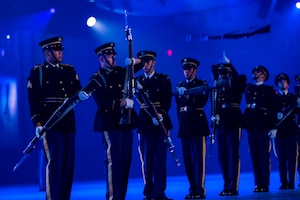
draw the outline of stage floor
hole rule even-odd
[[[272,172],[271,176],[270,193],[253,193],[253,177],[252,173],[242,173],[240,177],[239,192],[239,196],[229,197],[219,197],[218,195],[222,188],[223,183],[222,180],[221,175],[217,174],[213,175],[206,175],[206,184],[205,184],[207,192],[206,199],[263,199],[272,200],[293,199],[300,198],[300,188],[298,187],[298,176],[294,190],[278,190],[280,185],[278,172]],[[0,189],[0,200],[38,200],[45,199],[45,193],[39,191],[38,185],[21,185],[19,186],[2,186]],[[73,187],[71,200],[105,200],[105,181],[95,181],[93,182],[74,182]],[[178,176],[174,177],[168,177],[168,181],[166,193],[169,198],[173,198],[175,200],[183,200],[185,195],[187,195],[189,186],[185,176]],[[126,200],[142,200],[143,196],[142,194],[143,186],[142,179],[139,178],[129,179],[129,186]]]

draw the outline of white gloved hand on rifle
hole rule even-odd
[[[278,129],[273,129],[269,131],[268,136],[272,139],[276,138],[277,130]]]
[[[90,96],[90,94],[89,94],[84,91],[80,91],[78,94],[79,100],[82,101],[87,100]]]
[[[183,95],[184,93],[185,90],[186,92],[186,88],[184,87],[179,87],[177,90],[179,95]]]
[[[134,102],[132,99],[126,98],[125,97],[126,104],[125,108],[133,108]]]
[[[35,133],[37,138],[41,138],[40,139],[44,137],[44,133],[43,135],[40,135],[40,133],[43,128],[42,126],[36,126]]]
[[[128,66],[138,64],[141,62],[141,59],[135,58],[128,58],[128,56],[125,60],[125,66]]]
[[[157,113],[159,121],[160,122],[164,121],[163,120],[162,114],[158,113]]]
[[[277,115],[277,119],[280,120],[284,117],[283,114],[284,113],[278,112]]]

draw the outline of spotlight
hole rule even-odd
[[[7,41],[8,40],[12,37],[8,34],[6,36]]]
[[[297,9],[300,9],[300,2],[298,1],[295,5]]]
[[[96,23],[96,18],[93,16],[92,16],[88,18],[86,24],[88,25],[86,26],[93,27]]]
[[[54,14],[56,10],[54,9],[56,8],[51,8],[50,11],[50,13]]]

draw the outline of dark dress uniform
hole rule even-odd
[[[136,112],[132,108],[132,122],[129,124],[121,124],[120,122],[122,115],[122,109],[120,106],[120,102],[123,97],[124,86],[126,73],[126,68],[115,66],[110,70],[100,67],[99,71],[92,76],[99,82],[101,86],[94,89],[92,95],[97,106],[96,115],[94,121],[94,131],[102,134],[104,148],[105,158],[104,162],[105,164],[107,186],[106,193],[106,199],[113,200],[124,200],[126,196],[132,155],[133,135],[133,129],[137,127],[138,119]],[[108,43],[98,47],[95,51],[96,54],[116,54],[114,50],[114,43]]]
[[[55,66],[46,62],[34,67],[30,72],[28,79],[28,83],[27,87],[28,91],[28,97],[31,116],[34,126],[39,122],[44,125],[59,106],[63,103],[65,99],[73,96],[81,89],[81,85],[77,75],[73,66],[66,64],[58,64]],[[46,171],[46,187],[47,199],[58,200],[65,200],[70,199],[73,178],[74,166],[75,138],[75,119],[74,110],[71,111],[49,130],[48,130],[44,139],[44,142],[46,157],[48,161]],[[41,44],[46,45],[54,41],[54,49],[57,44],[61,45],[59,38],[53,38]]]
[[[207,118],[203,108],[206,104],[209,96],[208,85],[207,81],[199,79],[196,77],[192,80],[186,80],[179,82],[176,86],[176,94],[175,99],[176,99],[178,123],[178,136],[181,140],[181,144],[185,168],[186,173],[189,183],[189,194],[184,199],[196,199],[205,198],[206,195],[205,182],[206,154],[206,138],[209,134],[209,127]],[[186,58],[182,60],[183,68],[189,67],[193,69],[197,68],[200,63],[196,59]],[[183,87],[187,89],[198,87],[203,87],[203,91],[187,94],[179,95],[178,90],[178,88]]]
[[[277,113],[281,113],[286,116],[291,110],[291,112],[284,120],[280,119],[277,120],[277,132],[275,140],[277,156],[278,156],[279,172],[280,177],[281,185],[279,189],[294,189],[294,184],[296,175],[297,155],[297,131],[296,116],[297,98],[295,94],[290,93],[278,92],[276,96],[275,103]],[[275,83],[278,87],[278,82],[282,79],[286,79],[289,85],[290,83],[290,79],[286,74],[280,73],[282,74],[277,75],[275,79]]]
[[[298,105],[296,111],[296,116],[297,134],[298,152],[297,162],[297,166],[298,176],[300,181],[300,74],[297,74],[294,78],[296,82],[296,85],[294,87],[294,92],[297,97],[297,103]],[[300,186],[300,182],[299,180],[298,186],[299,188]]]
[[[161,199],[165,198],[166,182],[166,178],[167,174],[166,169],[167,149],[167,145],[164,141],[166,137],[166,133],[161,130],[160,127],[153,124],[152,117],[145,111],[143,107],[148,105],[144,104],[143,98],[137,93],[138,100],[141,102],[141,106],[139,114],[140,123],[138,127],[139,139],[140,140],[139,151],[142,164],[142,172],[145,186],[143,192],[145,199]],[[137,80],[142,87],[144,92],[147,92],[151,101],[155,106],[158,113],[162,114],[164,127],[165,126],[166,130],[171,130],[173,127],[168,112],[171,106],[172,98],[172,88],[170,79],[167,75],[155,72],[151,78],[147,78],[143,75],[140,75]]]
[[[263,84],[258,85],[249,83],[246,87],[245,92],[246,108],[243,115],[244,121],[243,123],[244,127],[247,131],[249,148],[253,166],[254,176],[254,181],[255,185],[254,192],[269,192],[270,168],[270,139],[268,135],[269,131],[274,127],[274,109],[275,89],[271,86]],[[266,70],[263,66],[259,66],[259,69],[254,70],[264,70],[268,74]]]
[[[240,141],[241,137],[242,117],[242,112],[240,108],[241,99],[246,86],[246,75],[239,75],[231,64],[218,64],[220,65],[213,66],[213,70],[217,70],[217,74],[228,74],[228,77],[220,78],[218,80],[229,79],[230,83],[230,87],[218,87],[215,98],[216,102],[215,114],[219,114],[219,119],[216,123],[216,138],[218,149],[218,159],[220,167],[224,182],[223,187],[223,191],[218,195],[223,196],[227,196],[238,195],[238,185],[240,173]]]

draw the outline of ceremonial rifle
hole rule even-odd
[[[124,87],[123,97],[124,99],[127,98],[132,99],[134,91],[134,81],[135,83],[134,76],[134,68],[133,55],[132,40],[132,36],[131,29],[128,24],[128,15],[126,9],[125,11],[125,26],[126,40],[128,41],[129,53],[129,58],[131,59],[131,63],[130,64],[126,66],[126,73]],[[121,112],[122,114],[120,121],[120,124],[131,124],[132,122],[132,108],[122,108]]]
[[[40,138],[42,136],[56,124],[67,114],[77,105],[80,101],[79,97],[77,92],[77,94],[65,100],[63,104],[58,108],[55,111],[44,125],[39,133],[39,137],[35,136],[30,142],[23,152],[23,156],[18,163],[14,166],[13,171],[16,171],[19,167],[31,153],[35,148],[35,146],[37,142]],[[86,93],[91,94],[96,87],[101,85],[96,79],[94,76],[89,82],[81,91],[85,91]]]
[[[199,86],[187,89],[184,91],[184,95],[190,95],[209,91],[220,88],[227,88],[231,86],[231,82],[229,78],[228,79],[224,79],[216,80],[214,86],[212,87],[206,86],[208,85]]]
[[[181,164],[175,153],[175,145],[174,145],[170,136],[167,129],[165,127],[163,123],[160,119],[159,113],[157,111],[156,107],[155,107],[150,99],[149,94],[141,89],[140,89],[138,93],[139,95],[143,100],[146,105],[147,106],[143,106],[143,108],[146,112],[151,118],[155,118],[159,124],[158,125],[163,133],[164,133],[165,139],[164,141],[166,142],[169,148],[169,151],[174,159],[177,166],[180,166]],[[138,101],[138,98],[137,99]]]

